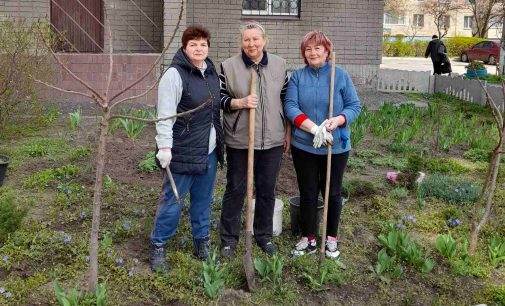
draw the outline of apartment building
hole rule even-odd
[[[432,34],[437,34],[437,28],[435,24],[433,16],[424,13],[422,9],[423,1],[415,0],[410,0],[407,11],[402,16],[396,16],[388,12],[384,12],[383,27],[384,33],[392,36],[399,35],[404,35],[409,38],[422,39],[431,39]],[[447,33],[446,37],[465,36],[472,36],[472,29],[474,21],[471,9],[470,7],[451,12],[443,21],[447,26]],[[488,38],[493,39],[500,39],[502,34],[502,23],[493,21],[493,25],[488,32]]]

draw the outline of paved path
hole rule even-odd
[[[404,70],[423,71],[433,71],[432,64],[431,60],[429,59],[418,57],[383,57],[382,60],[381,68],[396,69]],[[465,67],[468,63],[461,62],[456,58],[451,58],[451,64],[453,72],[460,74],[464,74],[466,72]],[[496,74],[496,66],[486,65],[487,70],[489,74]]]

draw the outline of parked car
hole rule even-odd
[[[483,41],[478,43],[472,47],[463,51],[460,57],[462,62],[467,62],[475,60],[479,60],[491,65],[495,65],[498,61],[500,52],[500,47],[499,43],[492,41]]]

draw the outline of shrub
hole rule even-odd
[[[463,157],[469,160],[476,162],[476,161],[489,162],[491,156],[491,152],[487,150],[478,148],[474,148],[472,149],[467,150],[469,151],[464,152]]]
[[[16,206],[14,202],[14,196],[12,192],[8,191],[4,191],[0,190],[0,241],[2,241],[8,237],[8,234],[15,232],[19,227],[22,221],[26,214],[26,210],[21,209]]]
[[[481,187],[474,182],[456,179],[451,177],[440,174],[429,175],[419,186],[419,195],[423,198],[430,196],[441,199],[453,204],[462,204],[475,203],[480,196],[481,191]]]
[[[460,56],[463,51],[471,47],[479,42],[484,40],[483,38],[473,37],[451,37],[453,38],[448,38],[444,40],[448,53],[449,56]]]
[[[426,169],[431,172],[458,174],[464,173],[469,171],[469,169],[456,160],[451,158],[431,158],[426,163]]]
[[[49,79],[52,73],[51,66],[47,56],[47,51],[38,35],[39,31],[35,29],[40,28],[46,40],[51,41],[50,34],[50,29],[47,24],[37,23],[30,25],[22,21],[13,21],[7,20],[0,22],[0,117],[0,129],[4,128],[9,121],[12,120],[14,114],[28,113],[32,114],[36,111],[35,102],[37,99],[36,88],[34,78],[45,80]]]

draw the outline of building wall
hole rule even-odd
[[[266,17],[252,17],[242,15],[242,0],[189,0],[186,6],[187,15],[181,27],[181,32],[185,25],[196,23],[206,26],[210,31],[212,36],[210,52],[210,57],[217,63],[239,52],[239,27],[242,22],[253,19],[259,21],[265,26],[269,39],[267,50],[281,56],[286,59],[290,68],[296,68],[303,64],[300,53],[299,45],[304,34],[313,29],[319,29],[325,32],[333,42],[335,47],[337,63],[347,68],[361,85],[371,84],[381,62],[381,47],[383,2],[372,0],[358,0],[354,1],[338,0],[326,1],[322,0],[310,1],[302,1],[300,18],[286,18],[272,16]],[[165,43],[170,36],[175,21],[176,11],[180,2],[176,0],[165,0]],[[180,38],[177,37],[166,62],[169,62],[173,53],[180,44]]]
[[[411,36],[415,36],[418,38],[431,38],[432,34],[437,34],[437,29],[432,16],[428,14],[424,14],[424,27],[418,28],[413,26],[414,14],[423,14],[421,7],[423,5],[417,0],[411,0],[408,10],[405,15],[405,25],[392,25],[384,24],[384,33],[391,34],[392,36],[400,34],[411,37]],[[446,37],[465,36],[469,37],[472,36],[472,29],[464,26],[464,20],[465,16],[471,16],[473,15],[469,7],[458,11],[454,11],[449,14],[450,18],[450,25]],[[488,38],[493,39],[501,39],[501,25],[490,29],[488,33]]]
[[[163,1],[159,0],[133,0],[138,7],[142,9],[147,16],[153,21],[156,26],[145,16],[141,12],[130,0],[107,0],[104,10],[107,17],[104,23],[106,26],[110,24],[113,35],[114,47],[114,53],[156,53],[161,51],[163,39]],[[20,18],[25,19],[29,22],[35,21],[40,18],[49,20],[50,16],[50,0],[0,0],[0,21],[9,19]],[[109,40],[107,35],[104,36],[104,45],[108,51]],[[142,39],[137,33],[144,37]]]
[[[163,39],[163,1],[159,0],[133,0],[135,4],[130,0],[114,0],[110,1],[106,1],[107,20],[112,28],[114,52],[135,53],[154,53],[161,52]],[[137,6],[152,20],[152,22],[144,15],[140,11]],[[105,44],[109,46],[107,34],[105,36]]]
[[[35,0],[31,1],[21,0],[0,0],[0,20],[6,20],[18,18],[24,18],[30,22],[36,21],[39,18],[48,18],[50,10],[49,0]]]

